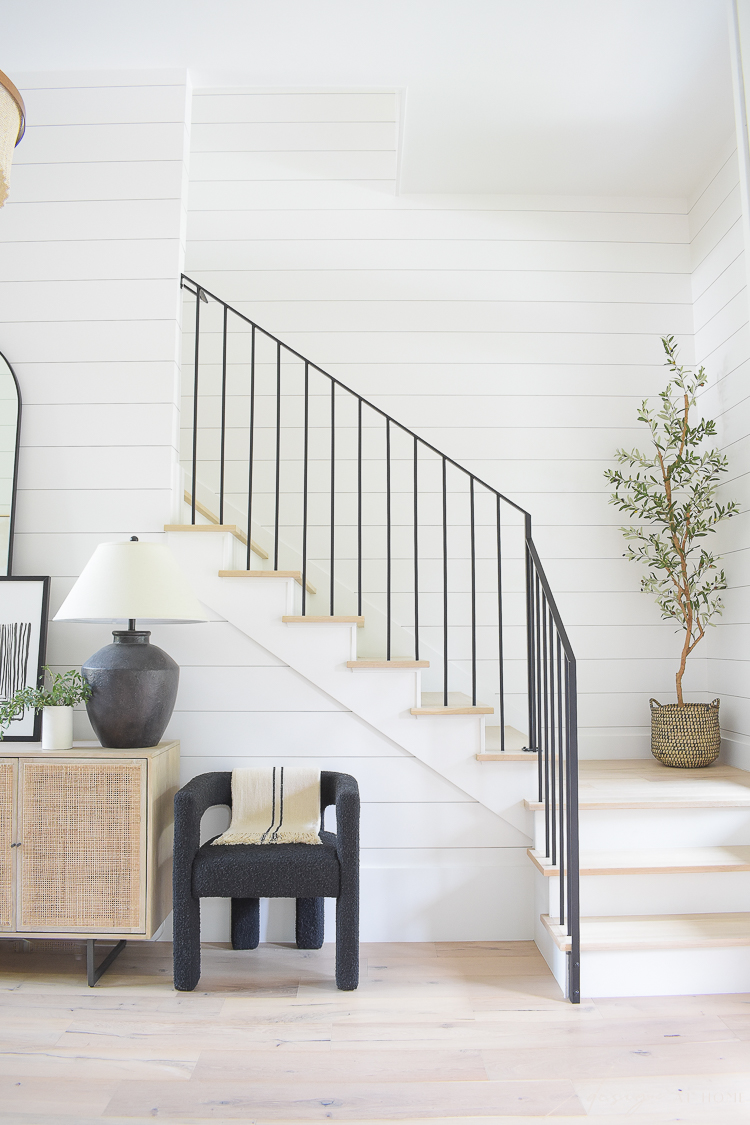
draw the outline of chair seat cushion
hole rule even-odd
[[[336,835],[321,830],[322,847],[306,844],[287,844],[255,845],[251,844],[215,845],[210,841],[201,847],[195,857],[192,870],[192,893],[194,898],[207,897],[248,898],[275,897],[307,898],[312,897],[338,897],[340,884],[340,870],[336,850]]]

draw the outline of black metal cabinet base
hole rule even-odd
[[[125,947],[127,943],[125,939],[120,940],[98,966],[95,966],[94,959],[94,950],[96,939],[88,939],[86,943],[87,955],[87,978],[89,987],[94,987],[98,981],[119,955]]]

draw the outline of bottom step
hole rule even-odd
[[[581,918],[581,951],[627,951],[653,949],[684,949],[750,946],[750,913],[738,913],[667,915],[585,918]],[[571,947],[571,940],[565,929],[547,915],[542,915],[541,919],[559,950],[568,951]]]

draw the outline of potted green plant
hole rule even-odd
[[[82,677],[80,671],[73,669],[54,675],[46,665],[44,671],[50,678],[49,687],[27,687],[16,692],[10,699],[0,701],[0,739],[4,736],[10,723],[27,709],[42,710],[42,750],[63,750],[72,748],[72,713],[75,705],[88,699],[91,694],[91,687]]]
[[[614,489],[609,501],[636,521],[620,529],[631,543],[624,556],[648,568],[640,583],[643,591],[654,595],[663,619],[676,622],[685,635],[675,678],[677,703],[664,706],[651,699],[652,754],[666,765],[684,767],[706,766],[716,759],[720,750],[719,699],[708,704],[684,703],[682,682],[688,658],[723,609],[720,593],[727,585],[717,557],[705,543],[718,524],[738,513],[737,502],[717,503],[716,494],[721,475],[727,471],[727,458],[706,443],[716,435],[715,421],[703,418],[693,426],[689,418],[699,389],[706,384],[705,368],[696,370],[679,366],[674,336],[661,338],[671,376],[660,396],[660,406],[655,411],[644,399],[637,418],[649,427],[652,446],[650,453],[617,449],[616,460],[630,470],[630,476],[619,469],[606,469],[605,476]]]

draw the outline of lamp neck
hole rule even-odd
[[[131,645],[136,644],[149,645],[150,631],[131,629],[127,630],[113,631],[113,644],[127,644]]]
[[[132,632],[136,631],[136,620],[134,619],[129,619],[128,628],[128,630]]]

